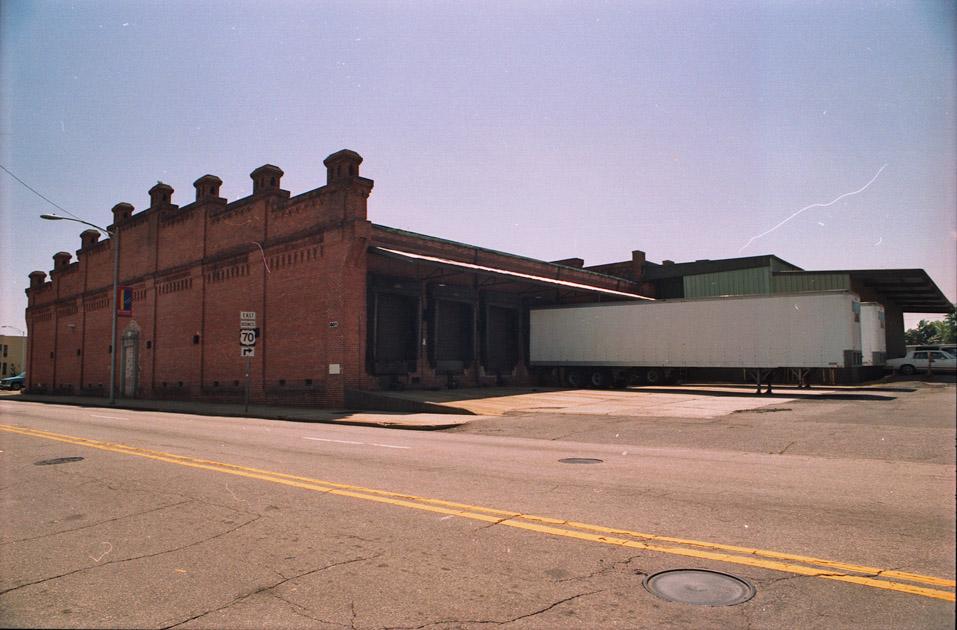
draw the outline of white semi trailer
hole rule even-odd
[[[768,382],[774,370],[791,370],[803,386],[811,370],[817,368],[834,370],[861,366],[860,298],[848,291],[823,292],[609,303],[548,307],[530,310],[530,366],[557,369],[566,385],[600,387],[637,383],[658,384],[696,368],[741,368],[760,385]]]

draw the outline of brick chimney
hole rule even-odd
[[[359,154],[351,150],[343,149],[328,156],[323,162],[327,169],[327,185],[331,184],[335,182],[359,177],[359,166],[364,159]]]
[[[54,265],[54,272],[59,272],[63,270],[69,266],[72,255],[71,253],[61,251],[53,255]]]
[[[219,195],[220,189],[223,182],[219,177],[210,174],[206,174],[195,181],[193,184],[196,190],[196,202],[221,199]]]
[[[133,213],[134,207],[128,203],[122,202],[117,204],[111,209],[114,217],[113,226],[118,226],[128,220]]]
[[[631,279],[637,281],[643,277],[646,260],[646,255],[644,251],[638,250],[632,250],[631,273]]]
[[[359,166],[364,159],[354,151],[344,149],[330,155],[323,161],[327,169],[327,184],[323,188],[322,212],[324,221],[340,221],[347,222],[367,220],[367,199],[374,185],[373,180],[359,176]]]
[[[172,196],[174,189],[169,185],[162,182],[159,182],[148,191],[150,198],[150,208],[158,208],[171,205]]]
[[[30,284],[30,288],[34,289],[38,288],[44,284],[47,275],[46,272],[37,270],[38,271],[33,271],[29,274]]]
[[[80,234],[81,242],[81,249],[87,249],[96,245],[101,235],[100,231],[95,229],[89,229],[84,231]]]
[[[270,164],[266,164],[257,168],[249,174],[253,181],[253,195],[269,191],[276,191],[280,190],[280,181],[284,173],[279,167]]]

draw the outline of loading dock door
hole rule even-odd
[[[488,304],[485,310],[485,357],[484,366],[487,372],[499,374],[511,373],[518,361],[519,351],[519,311],[514,308]]]
[[[474,338],[473,303],[439,299],[435,301],[433,342],[434,346],[436,371],[442,373],[461,373],[467,365],[471,364],[474,357],[473,348]]]
[[[397,374],[405,374],[416,370],[418,342],[419,301],[416,296],[375,292],[374,297],[374,305],[373,368],[374,373],[378,375]]]

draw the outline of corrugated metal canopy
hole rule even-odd
[[[654,299],[639,295],[570,281],[551,278],[458,261],[433,256],[375,246],[370,248],[372,252],[412,262],[424,262],[436,265],[460,269],[466,271],[505,276],[518,280],[570,289],[580,290],[641,300],[650,300]]]
[[[789,271],[774,272],[774,275],[784,277],[803,274],[807,275],[826,274],[845,274],[850,275],[852,286],[860,285],[871,289],[893,302],[905,312],[918,313],[948,313],[953,306],[940,289],[923,269],[873,269],[869,270]]]

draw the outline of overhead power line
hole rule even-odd
[[[63,212],[79,220],[78,216],[54,202],[32,187],[0,163],[0,168],[26,188],[42,199]]]

